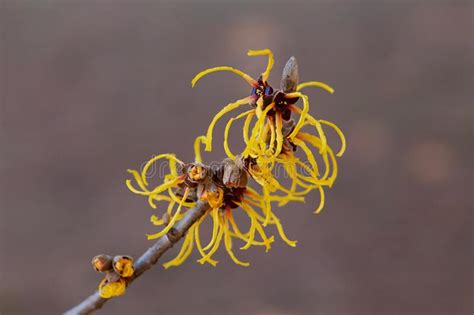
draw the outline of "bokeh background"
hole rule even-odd
[[[459,315],[472,313],[472,245],[473,171],[472,167],[473,9],[472,1],[203,1],[46,1],[2,0],[0,12],[0,89],[1,93],[0,172],[0,314],[57,314],[67,309],[92,292],[101,277],[90,268],[90,258],[99,253],[140,255],[150,244],[144,234],[155,231],[148,221],[152,212],[144,199],[130,193],[125,186],[126,168],[136,168],[155,153],[174,152],[184,160],[191,161],[193,139],[204,132],[212,114],[228,102],[248,94],[249,88],[241,79],[226,73],[211,75],[191,90],[190,79],[203,68],[219,65],[232,65],[255,75],[264,70],[265,58],[246,57],[246,49],[272,48],[277,59],[271,80],[277,87],[284,62],[293,54],[298,58],[302,80],[321,80],[337,88],[334,96],[315,89],[308,90],[312,103],[311,112],[341,125],[348,139],[348,151],[340,163],[340,175],[334,188],[328,192],[325,211],[316,217],[312,212],[318,201],[316,192],[303,204],[293,204],[278,211],[290,236],[300,242],[295,249],[278,242],[268,254],[260,248],[237,254],[252,264],[250,268],[236,267],[221,250],[217,269],[195,263],[196,254],[181,267],[166,271],[157,265],[127,291],[126,296],[109,302],[99,314],[255,314],[259,315],[306,314]],[[219,144],[207,161],[224,156]],[[177,247],[163,258],[173,258]]]

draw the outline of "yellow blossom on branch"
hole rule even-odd
[[[344,153],[346,145],[344,135],[337,125],[326,120],[317,119],[309,113],[310,108],[308,95],[301,94],[301,90],[307,87],[319,87],[332,94],[335,90],[323,82],[311,81],[298,84],[298,70],[295,57],[290,58],[283,72],[281,86],[281,90],[274,90],[268,83],[269,75],[274,63],[273,54],[269,49],[263,50],[249,51],[249,56],[262,55],[268,55],[268,61],[267,68],[257,80],[239,70],[226,66],[207,69],[197,75],[192,81],[193,87],[199,79],[208,74],[219,71],[230,71],[244,78],[252,87],[251,95],[228,105],[221,110],[210,123],[206,136],[199,137],[199,142],[205,144],[207,152],[212,149],[212,135],[214,127],[218,120],[227,113],[245,104],[250,104],[254,107],[229,119],[226,125],[224,133],[224,149],[227,155],[233,159],[239,158],[231,150],[228,142],[230,130],[234,121],[245,118],[242,132],[246,148],[240,156],[246,161],[248,173],[268,192],[279,191],[287,192],[287,196],[294,196],[305,195],[316,188],[320,194],[321,200],[316,212],[320,212],[324,205],[324,187],[331,187],[337,177],[337,162],[336,157],[340,157]],[[292,180],[291,188],[282,187],[272,173],[274,167],[281,163]],[[328,145],[323,126],[329,127],[335,130],[341,141],[341,149],[335,155],[333,149]],[[299,148],[306,157],[302,160],[293,153]],[[318,158],[322,159],[324,173],[320,173]],[[297,122],[290,118],[293,113],[299,115]],[[303,104],[302,109],[295,104],[301,99]],[[301,131],[306,126],[314,130]],[[279,205],[284,205],[289,201],[282,201]],[[297,187],[304,188],[298,192]],[[200,145],[197,141],[195,148]],[[312,151],[317,148],[317,152]]]
[[[179,253],[175,258],[164,264],[165,268],[182,264],[191,254],[195,246],[202,257],[197,261],[203,264],[207,263],[214,266],[219,262],[212,258],[222,243],[227,253],[236,264],[247,267],[250,263],[239,260],[234,252],[234,244],[237,240],[243,244],[239,248],[244,251],[252,246],[264,246],[267,252],[271,247],[271,243],[275,241],[273,236],[269,236],[264,227],[268,225],[274,225],[282,239],[290,245],[295,246],[296,242],[288,240],[279,219],[271,210],[271,202],[281,202],[283,197],[267,194],[261,195],[247,185],[247,171],[239,166],[234,160],[225,159],[215,170],[201,163],[194,163],[184,164],[171,154],[166,154],[153,158],[147,162],[141,172],[128,170],[134,176],[135,185],[130,179],[125,182],[130,190],[138,195],[147,196],[150,206],[157,208],[156,202],[163,202],[167,205],[165,215],[160,218],[154,214],[151,218],[153,225],[163,227],[158,233],[148,235],[148,239],[155,239],[171,232],[173,227],[184,215],[187,210],[194,205],[197,200],[206,201],[211,208],[187,231]],[[165,159],[170,162],[170,172],[164,176],[165,182],[151,187],[145,177],[151,165],[161,159]],[[234,219],[234,211],[242,211],[249,220],[249,231],[242,231]],[[206,219],[212,221],[212,232],[208,244],[203,244],[200,227]],[[304,197],[293,197],[294,201],[304,201]]]

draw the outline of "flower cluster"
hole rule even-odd
[[[309,97],[300,91],[309,86],[319,87],[330,93],[335,91],[326,84],[314,81],[298,84],[298,70],[295,58],[291,57],[284,69],[280,89],[275,89],[267,82],[274,63],[272,51],[266,49],[247,52],[251,56],[268,56],[268,63],[265,71],[256,79],[235,68],[225,66],[206,69],[192,79],[192,86],[205,75],[219,71],[230,71],[242,77],[251,87],[250,95],[229,104],[214,116],[208,127],[206,135],[197,137],[194,145],[195,163],[184,163],[173,154],[163,154],[153,157],[139,170],[128,170],[132,177],[126,181],[127,187],[134,193],[146,197],[151,208],[156,209],[159,202],[165,203],[163,214],[159,217],[155,215],[151,216],[151,223],[162,228],[159,232],[147,235],[148,239],[159,238],[172,231],[174,225],[185,216],[186,210],[194,206],[199,201],[208,203],[209,209],[186,233],[181,249],[177,256],[164,264],[165,268],[182,264],[196,247],[200,255],[198,262],[215,266],[218,262],[213,257],[222,242],[231,259],[238,265],[249,266],[249,262],[243,262],[235,255],[233,245],[237,240],[241,244],[240,249],[245,250],[253,246],[263,246],[267,252],[275,239],[268,231],[268,227],[274,226],[280,238],[290,246],[295,246],[297,242],[288,239],[278,218],[272,208],[275,204],[283,206],[292,201],[303,202],[306,195],[316,189],[320,195],[320,203],[315,212],[320,212],[325,201],[324,188],[332,186],[337,176],[337,158],[343,155],[345,148],[345,139],[341,130],[334,123],[316,118],[309,113]],[[214,127],[224,115],[245,105],[250,105],[250,109],[240,113],[227,121],[224,133],[224,148],[227,158],[213,166],[202,163],[201,146],[205,146],[205,151],[212,151]],[[234,121],[243,119],[243,139],[246,149],[239,154],[233,154],[229,144],[229,132]],[[169,168],[161,183],[154,184],[148,175],[153,166],[165,159]],[[324,127],[333,128],[341,141],[341,149],[336,153],[328,143]],[[280,183],[275,173],[275,168],[281,165],[292,181],[287,188]],[[206,245],[202,241],[201,224],[207,219],[213,224]],[[248,230],[241,227],[233,217],[236,211],[242,211],[248,219]],[[251,179],[258,184],[251,186]],[[301,99],[302,107],[296,105]]]
[[[147,197],[150,207],[157,208],[156,203],[161,201],[167,203],[167,210],[160,219],[155,215],[151,215],[151,222],[155,225],[164,227],[157,233],[147,235],[148,239],[155,239],[161,237],[170,232],[176,222],[184,217],[183,208],[193,207],[198,200],[207,202],[210,208],[187,232],[180,251],[174,259],[164,264],[165,268],[180,265],[191,253],[194,245],[202,257],[198,261],[203,264],[207,263],[215,266],[218,262],[212,258],[222,241],[227,252],[236,265],[249,266],[247,262],[240,261],[235,255],[232,249],[234,240],[238,239],[245,242],[241,249],[245,250],[253,246],[264,246],[268,252],[275,237],[268,237],[263,227],[269,224],[276,226],[282,239],[292,246],[296,244],[287,238],[277,216],[267,208],[271,201],[283,201],[289,199],[277,196],[270,196],[266,198],[248,186],[248,174],[243,165],[241,159],[235,160],[228,158],[210,167],[198,161],[186,164],[182,162],[172,154],[163,154],[153,158],[146,163],[140,172],[133,170],[129,170],[133,177],[137,187],[133,185],[130,179],[126,181],[128,188],[133,192]],[[147,174],[152,165],[162,159],[166,159],[169,166],[169,172],[165,175],[163,183],[150,189],[150,185],[147,179]],[[249,220],[249,230],[243,233],[234,219],[233,211],[238,208],[243,209]],[[205,245],[201,242],[200,225],[207,217],[211,217],[213,226],[212,233],[209,237],[210,241]],[[302,197],[296,197],[290,199],[303,201]],[[265,218],[261,213],[269,213],[269,217]]]
[[[132,277],[134,273],[133,260],[130,256],[120,255],[114,257],[102,254],[95,256],[92,260],[92,266],[96,271],[105,273],[105,278],[99,283],[99,295],[103,298],[109,298],[122,295],[125,293],[128,278]]]
[[[320,120],[309,114],[309,100],[308,96],[299,92],[304,88],[312,86],[321,88],[330,93],[334,93],[334,89],[325,83],[314,81],[298,84],[298,69],[294,56],[288,61],[283,72],[280,90],[275,90],[268,82],[269,75],[274,63],[273,54],[269,49],[255,51],[251,50],[247,54],[251,56],[264,55],[268,56],[268,61],[266,69],[257,80],[239,70],[226,66],[207,69],[196,75],[192,81],[193,87],[199,79],[208,74],[219,71],[230,71],[238,75],[248,82],[252,88],[249,96],[229,104],[214,116],[203,139],[206,151],[212,151],[213,129],[218,120],[228,113],[246,104],[250,104],[253,108],[229,119],[225,128],[224,141],[224,149],[229,158],[235,158],[229,147],[228,136],[231,125],[235,120],[245,118],[243,129],[243,139],[247,147],[241,155],[247,161],[249,173],[266,190],[270,191],[281,190],[288,193],[270,174],[277,163],[281,163],[292,180],[289,195],[304,195],[314,189],[318,189],[321,196],[321,202],[316,212],[321,211],[324,205],[324,186],[331,187],[337,176],[337,164],[336,157],[342,157],[346,146],[345,138],[341,130],[335,124],[325,120]],[[323,125],[335,130],[341,141],[341,148],[336,154],[328,144]],[[317,149],[324,166],[324,174],[320,172],[316,158],[309,146]],[[305,155],[303,161],[294,154],[297,148],[301,148]],[[307,126],[315,130],[316,135],[301,130]],[[303,108],[299,108],[296,104],[301,97],[303,104]],[[292,114],[299,115],[297,123],[291,118]],[[298,187],[304,188],[303,192],[297,192]]]

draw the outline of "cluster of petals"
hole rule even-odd
[[[334,185],[338,172],[337,159],[343,155],[346,145],[343,133],[336,124],[317,118],[310,113],[309,97],[300,91],[307,87],[319,87],[330,93],[335,92],[328,84],[314,81],[298,84],[298,71],[295,58],[290,58],[284,70],[280,89],[275,89],[267,82],[275,60],[270,49],[248,51],[248,56],[267,56],[268,61],[266,69],[257,80],[235,68],[224,66],[207,69],[196,75],[192,81],[192,87],[205,75],[220,71],[229,71],[243,78],[251,87],[250,95],[228,104],[213,117],[205,135],[196,138],[194,147],[195,161],[191,163],[184,163],[173,154],[161,154],[152,158],[140,170],[128,170],[132,177],[126,180],[126,185],[133,193],[146,197],[150,208],[162,209],[159,214],[150,216],[152,224],[161,228],[158,232],[146,235],[150,239],[156,239],[169,233],[175,224],[185,216],[187,210],[195,206],[197,202],[207,202],[209,206],[206,212],[188,231],[177,256],[164,264],[165,268],[181,265],[196,248],[200,256],[197,262],[214,266],[219,262],[213,257],[222,243],[231,260],[244,267],[250,264],[239,259],[234,252],[234,245],[239,242],[239,250],[245,250],[253,246],[262,246],[267,252],[275,240],[268,228],[272,226],[282,240],[290,246],[296,246],[296,242],[287,237],[275,212],[275,205],[281,207],[291,202],[304,202],[305,196],[315,190],[319,192],[320,202],[316,209],[317,214],[323,209],[325,201],[325,189]],[[210,166],[203,164],[201,146],[208,152],[213,150],[213,130],[223,117],[232,112],[242,109],[245,105],[250,107],[229,118],[225,124],[223,145],[227,158],[216,165]],[[236,155],[230,148],[229,137],[231,126],[236,120],[243,120],[242,137],[246,149]],[[169,168],[157,184],[155,178],[150,173],[163,159]],[[325,133],[329,127],[340,139],[340,147],[336,152],[329,143]],[[289,184],[282,184],[275,172],[277,166],[282,167],[290,180]],[[213,224],[203,243],[202,223],[208,220]],[[237,211],[245,213],[237,221],[234,217]],[[246,224],[242,218],[247,218]],[[301,100],[302,106],[297,105]]]

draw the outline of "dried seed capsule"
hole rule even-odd
[[[119,255],[114,257],[113,262],[113,268],[118,275],[125,278],[132,276],[134,272],[133,262],[133,258],[129,256],[123,255]]]
[[[113,258],[109,255],[102,254],[94,257],[91,262],[93,267],[96,271],[101,272],[107,271],[112,269],[112,262]]]
[[[284,68],[282,75],[281,83],[280,87],[283,92],[288,93],[295,92],[297,88],[298,82],[299,81],[298,66],[296,60],[296,59],[293,55],[287,62]]]
[[[225,186],[230,188],[241,187],[245,187],[248,181],[247,174],[243,168],[239,167],[239,165],[231,159],[228,158],[223,161],[224,166],[223,171],[222,181]]]
[[[120,278],[115,282],[110,282],[105,278],[100,282],[99,287],[99,295],[103,298],[111,298],[111,297],[123,295],[125,292],[126,286],[126,282],[124,279]]]

